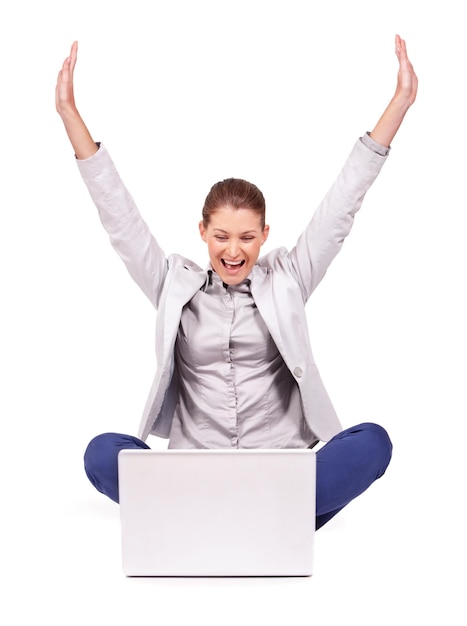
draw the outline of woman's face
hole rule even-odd
[[[266,241],[269,231],[269,226],[265,226],[262,230],[259,214],[249,209],[233,209],[229,207],[221,207],[211,214],[210,221],[206,228],[201,221],[199,227],[202,239],[207,243],[210,260],[213,269],[219,276],[224,283],[231,285],[240,284],[250,273],[258,258],[261,246]]]

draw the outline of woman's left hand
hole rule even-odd
[[[396,92],[394,97],[405,101],[409,106],[413,104],[416,98],[418,87],[418,80],[411,62],[408,57],[405,40],[404,40],[398,35],[396,35],[395,42],[395,49],[397,57],[399,61],[399,69],[397,79],[397,83]]]

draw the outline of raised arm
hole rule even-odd
[[[418,81],[407,55],[405,42],[396,34],[396,52],[399,62],[396,92],[370,135],[364,134],[356,144],[335,182],[316,210],[312,219],[288,257],[291,262],[302,290],[305,301],[322,279],[330,264],[341,248],[344,241],[351,230],[355,215],[360,208],[366,194],[378,175],[389,153],[388,149],[408,110],[415,100],[417,91]]]
[[[74,98],[73,75],[76,63],[78,45],[75,41],[71,47],[70,56],[66,58],[58,75],[55,93],[56,109],[62,119],[76,156],[78,169],[96,207],[102,224],[107,232],[114,248],[125,264],[131,276],[157,309],[167,272],[168,263],[165,254],[156,241],[142,217],[130,193],[124,184],[111,158],[104,145],[98,148],[77,109]]]
[[[407,55],[406,44],[404,40],[398,35],[395,36],[395,50],[399,63],[399,67],[396,90],[393,97],[374,128],[371,132],[370,135],[375,141],[387,147],[389,147],[401,124],[409,108],[414,102],[416,98],[418,86],[418,80],[411,63]]]
[[[95,153],[98,148],[80,115],[76,107],[74,95],[73,75],[77,59],[78,43],[76,41],[71,45],[70,55],[66,58],[58,75],[55,93],[55,99],[56,109],[61,117],[76,156],[79,159],[87,159]]]

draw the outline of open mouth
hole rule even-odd
[[[228,270],[234,270],[238,269],[244,265],[245,264],[245,260],[237,261],[226,261],[225,259],[221,259],[221,261],[224,267]]]

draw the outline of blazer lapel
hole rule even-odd
[[[165,357],[172,351],[176,335],[177,334],[183,307],[195,294],[200,289],[207,279],[207,275],[205,271],[196,269],[185,265],[180,265],[175,268],[170,285],[167,285],[167,293],[171,295],[165,298],[164,306],[158,312],[162,316],[161,323],[158,322],[157,328],[163,330],[163,336],[158,338],[163,348],[163,353]]]
[[[274,294],[272,289],[273,283],[270,275],[267,269],[261,266],[255,265],[251,274],[251,291],[256,305],[278,349],[283,356],[286,354],[282,335],[280,329],[280,323],[277,314],[281,303],[275,302]]]

